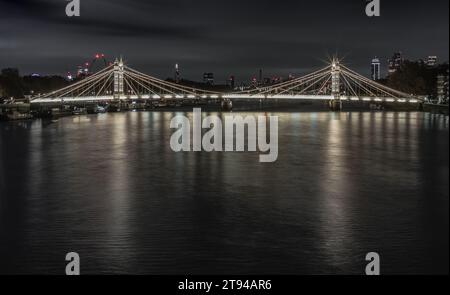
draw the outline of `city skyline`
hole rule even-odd
[[[411,60],[423,59],[430,55],[438,55],[441,63],[448,60],[448,27],[446,15],[448,1],[435,1],[431,7],[422,1],[397,1],[393,3],[383,3],[382,16],[378,18],[368,18],[364,12],[365,1],[342,1],[338,4],[328,1],[318,3],[285,1],[281,6],[268,1],[247,1],[238,5],[234,0],[219,5],[201,1],[189,4],[179,1],[154,1],[150,4],[137,1],[81,1],[81,17],[69,19],[64,12],[65,2],[53,0],[40,1],[26,0],[14,1],[0,0],[0,27],[0,67],[16,67],[24,74],[64,74],[90,58],[94,53],[101,52],[112,58],[121,55],[134,67],[162,78],[174,77],[174,64],[180,64],[180,77],[192,80],[200,80],[204,72],[213,72],[218,82],[224,83],[230,75],[235,76],[237,81],[244,81],[253,76],[258,77],[258,70],[263,68],[265,75],[287,76],[291,74],[302,74],[321,67],[328,56],[336,54],[351,59],[351,66],[366,75],[370,76],[370,60],[376,56],[381,59],[383,73],[388,59],[394,51],[401,51]],[[136,17],[131,21],[124,16],[131,14]],[[334,24],[335,16],[339,16],[339,24]],[[26,3],[28,10],[20,9]],[[357,28],[366,27],[365,31]]]

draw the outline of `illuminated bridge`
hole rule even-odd
[[[105,102],[140,100],[160,101],[169,100],[214,100],[231,101],[236,99],[263,100],[277,99],[298,100],[318,100],[329,101],[332,108],[340,109],[343,101],[356,101],[380,103],[386,102],[393,103],[405,103],[416,104],[422,102],[421,98],[395,90],[366,78],[345,66],[335,59],[326,67],[313,73],[268,87],[255,87],[250,90],[232,93],[221,93],[184,86],[155,78],[128,67],[121,59],[115,61],[112,65],[85,79],[59,90],[32,98],[31,103],[36,104],[82,102]]]

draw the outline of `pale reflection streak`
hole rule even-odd
[[[30,129],[30,161],[29,166],[30,170],[30,183],[32,191],[38,191],[42,184],[42,180],[43,175],[42,171],[43,163],[42,158],[43,160],[43,152],[44,150],[42,146],[42,127],[37,125],[41,122],[34,122]]]
[[[351,190],[352,186],[351,182],[346,178],[350,177],[344,173],[346,166],[346,150],[347,144],[344,129],[347,125],[347,121],[342,113],[333,119],[333,116],[329,120],[326,144],[327,148],[325,152],[325,164],[322,170],[321,189],[321,197],[325,200],[320,204],[324,204],[324,208],[320,211],[322,215],[320,219],[322,230],[320,230],[322,240],[320,246],[327,255],[329,263],[336,268],[341,268],[348,261],[349,249],[355,249],[349,211],[349,198],[352,194]]]
[[[130,114],[125,115],[119,114],[113,116],[112,125],[110,123],[112,144],[109,148],[104,149],[110,153],[111,159],[109,169],[109,181],[106,182],[109,186],[106,191],[110,193],[102,196],[109,205],[105,208],[111,208],[110,212],[104,212],[110,219],[106,222],[108,233],[108,242],[104,250],[110,252],[110,257],[120,257],[121,262],[125,263],[128,257],[127,252],[122,250],[132,248],[130,236],[132,232],[130,228],[130,218],[128,215],[130,203],[130,177],[127,164],[128,158],[126,146],[130,135],[129,131],[136,119],[131,119],[131,125],[128,121]]]

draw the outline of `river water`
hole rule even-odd
[[[276,163],[259,163],[259,153],[174,153],[170,148],[170,121],[177,112],[130,112],[80,117],[67,117],[53,123],[40,121],[0,123],[0,274],[64,274],[66,253],[74,251],[81,255],[81,274],[364,274],[366,253],[375,251],[381,255],[381,271],[385,274],[449,274],[449,118],[421,113],[319,112],[269,114],[279,117],[279,157]]]

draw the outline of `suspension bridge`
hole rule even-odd
[[[318,100],[329,101],[332,109],[341,109],[343,101],[356,101],[380,103],[386,102],[393,103],[419,103],[423,100],[413,95],[401,92],[371,80],[345,66],[337,59],[333,59],[331,63],[325,67],[307,75],[267,87],[256,87],[244,91],[229,93],[223,93],[205,90],[186,86],[161,80],[135,70],[125,65],[122,59],[116,59],[116,61],[97,73],[73,84],[61,89],[46,94],[33,97],[29,103],[34,104],[44,104],[82,102],[114,102],[140,100],[160,101],[169,100],[218,100],[230,102],[236,99],[265,100],[277,99],[298,100]]]

